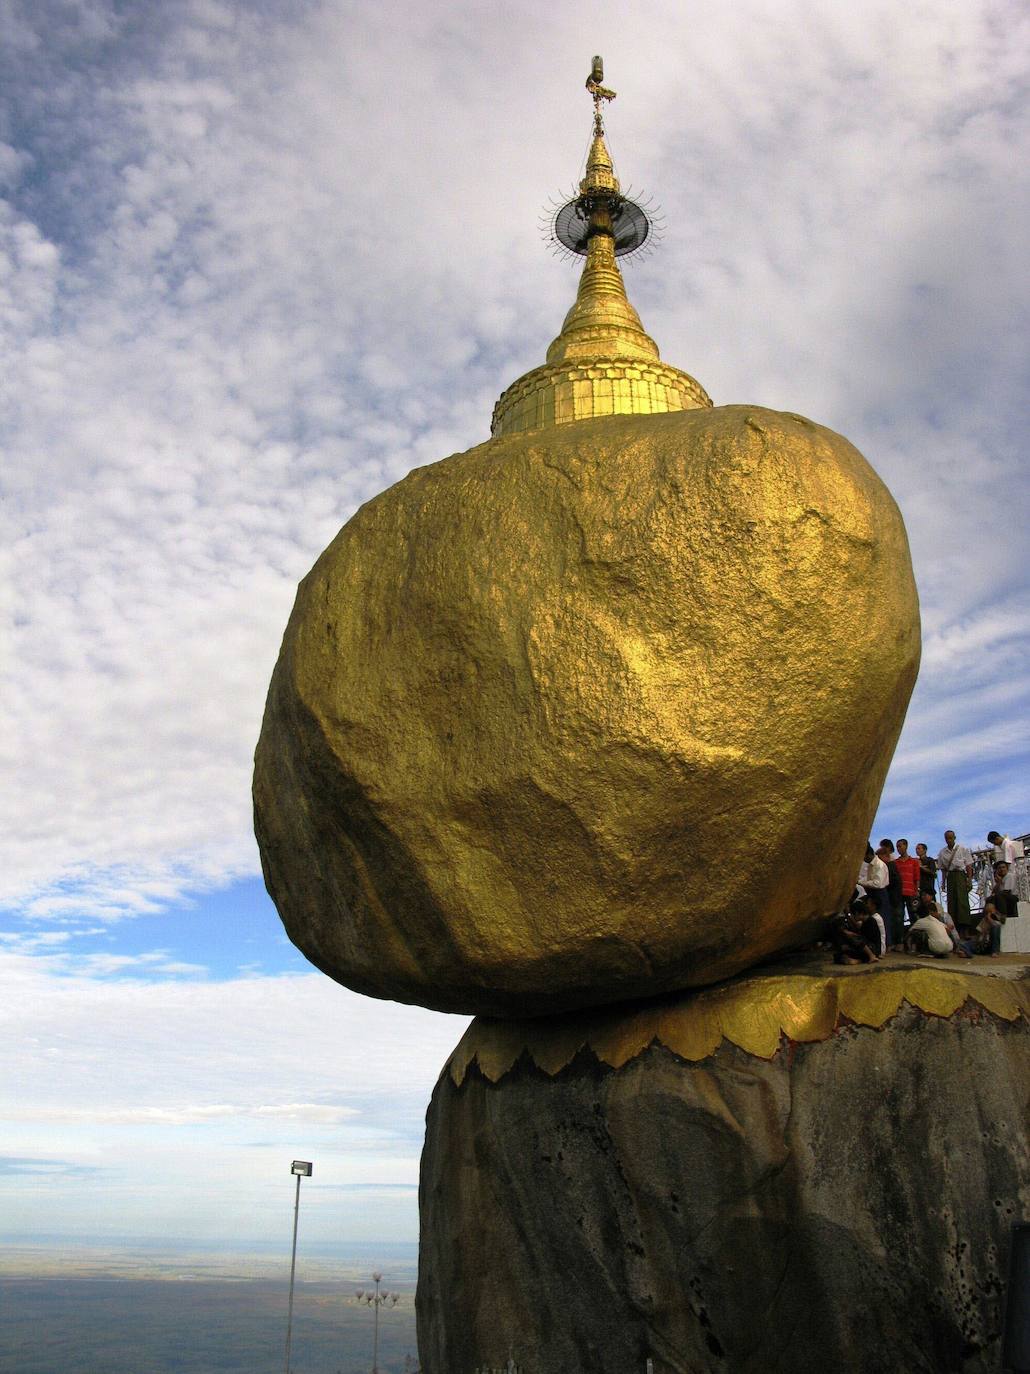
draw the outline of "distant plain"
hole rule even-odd
[[[152,1245],[54,1248],[9,1244],[0,1253],[0,1372],[11,1374],[278,1374],[283,1369],[287,1315],[289,1256],[204,1249],[176,1251]],[[327,1251],[298,1258],[291,1367],[295,1374],[367,1374],[372,1366],[373,1313],[355,1300],[355,1288],[368,1285],[372,1265],[364,1254],[340,1256]],[[384,1374],[401,1374],[415,1363],[414,1246],[389,1246],[391,1265],[381,1258],[384,1287],[402,1294],[398,1304],[381,1312],[379,1369]]]

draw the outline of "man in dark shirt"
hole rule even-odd
[[[827,934],[834,951],[834,962],[840,964],[854,964],[875,962],[879,957],[864,937],[862,929],[862,916],[853,908],[834,917],[829,922]],[[856,903],[856,908],[862,903]]]
[[[860,934],[873,953],[879,957],[887,952],[888,945],[885,925],[879,913],[876,900],[867,894],[851,903],[850,910],[857,918]]]
[[[902,877],[896,865],[893,842],[888,839],[883,839],[877,853],[887,866],[888,874],[888,898],[890,909],[890,928],[888,935],[890,947],[894,949],[902,949],[904,940],[904,903]]]
[[[928,853],[927,844],[917,842],[916,853],[920,868],[919,890],[920,894],[927,893],[931,896],[935,896],[936,888],[936,861]]]

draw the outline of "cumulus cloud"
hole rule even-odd
[[[314,1185],[325,1186],[327,1199],[307,1221],[311,1235],[414,1238],[417,1221],[410,1193],[416,1182],[425,1108],[440,1069],[467,1023],[465,1019],[364,999],[315,974],[222,981],[111,981],[51,971],[40,958],[0,952],[0,977],[6,992],[0,1011],[0,1033],[20,1048],[8,1067],[0,1108],[6,1152],[20,1164],[0,1172],[0,1202],[7,1232],[30,1236],[60,1228],[97,1236],[126,1233],[261,1239],[278,1235],[288,1208],[289,1161],[296,1157],[315,1160]]]
[[[116,975],[144,975],[149,979],[179,976],[204,976],[208,971],[206,965],[178,959],[165,950],[153,950],[130,954],[88,952],[67,948],[73,941],[77,943],[107,932],[105,927],[78,927],[62,930],[40,930],[31,926],[16,930],[0,931],[0,950],[13,955],[34,956],[38,967],[51,973],[101,979]]]
[[[620,95],[609,120],[619,169],[659,192],[671,227],[662,256],[630,274],[630,290],[668,358],[696,372],[719,401],[750,400],[803,411],[850,434],[894,488],[909,523],[929,642],[919,709],[937,718],[938,753],[906,734],[898,764],[920,768],[924,808],[953,764],[948,741],[979,729],[983,709],[965,690],[967,665],[1026,675],[1026,578],[1019,551],[1027,503],[1018,468],[1026,393],[1027,286],[1021,247],[1027,213],[1024,9],[988,0],[962,7],[753,3],[685,18],[672,2],[652,7],[646,32],[628,33],[619,7],[513,13],[466,6],[228,6],[180,1],[154,10],[83,1],[7,6],[9,63],[0,128],[0,327],[5,359],[5,712],[4,895],[38,919],[119,918],[255,871],[247,781],[267,681],[298,578],[355,506],[409,469],[485,438],[493,398],[521,370],[539,361],[573,292],[575,277],[540,251],[533,229],[538,204],[573,177],[587,137],[583,34],[603,48]],[[1017,694],[1003,721],[1025,719],[1027,700]],[[962,822],[983,828],[970,797]],[[1026,758],[1024,738],[999,771]]]
[[[1,1014],[6,1033],[24,1046],[9,1077],[9,1106],[25,1112],[142,1112],[152,1121],[161,1113],[209,1113],[211,1117],[330,1122],[359,1114],[372,1127],[382,1123],[376,1103],[392,1104],[408,1090],[417,1097],[419,1114],[440,1068],[467,1020],[372,1000],[350,992],[318,974],[214,980],[103,980],[83,975],[57,975],[40,959],[20,953],[0,953],[0,969],[6,992]],[[342,1085],[327,1096],[326,1082]]]

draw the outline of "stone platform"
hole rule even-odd
[[[428,1374],[503,1365],[510,1353],[531,1374],[626,1374],[653,1359],[655,1374],[799,1374],[830,1369],[856,1374],[985,1374],[998,1368],[1002,1289],[1010,1223],[1030,1217],[1030,961],[1024,956],[942,962],[892,956],[872,967],[838,968],[821,956],[784,961],[713,988],[617,1009],[522,1022],[474,1021],[440,1078],[428,1116],[421,1185],[422,1239],[418,1301],[420,1353]]]

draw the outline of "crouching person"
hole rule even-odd
[[[838,964],[855,964],[876,962],[879,957],[868,941],[863,928],[866,922],[865,902],[855,902],[853,909],[838,914],[829,921],[827,935],[834,952],[834,962]],[[877,933],[875,942],[879,943],[880,937]],[[854,908],[862,908],[860,912]]]
[[[877,956],[881,956],[887,952],[889,945],[886,928],[875,898],[867,894],[852,901],[850,910],[857,920],[859,930],[864,941]]]
[[[906,953],[929,955],[938,958],[947,958],[954,948],[952,939],[944,923],[936,913],[936,907],[934,903],[924,904],[922,915],[909,928],[905,942]]]
[[[985,904],[981,919],[975,928],[972,938],[963,942],[963,949],[970,955],[976,954],[997,957],[1000,953],[1001,932],[1005,917],[1000,913],[992,899],[988,899]]]

